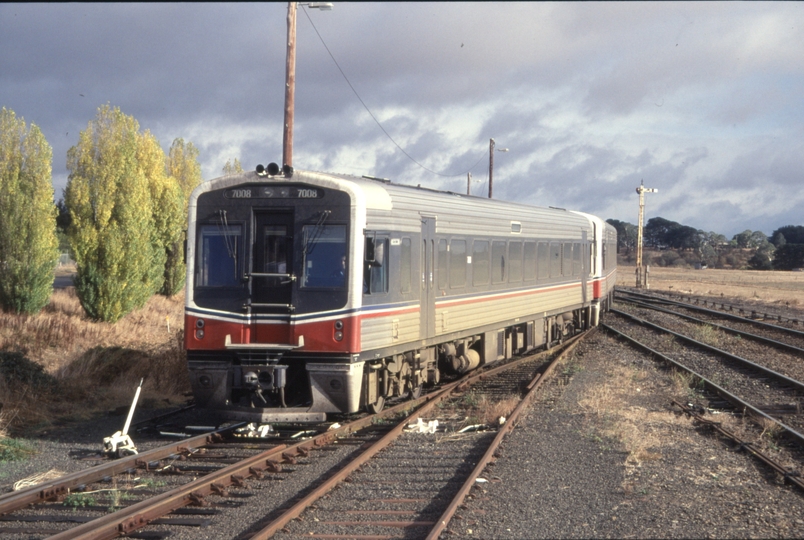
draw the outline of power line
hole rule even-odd
[[[396,147],[409,159],[424,170],[443,177],[456,177],[463,176],[472,170],[488,155],[488,151],[484,151],[483,155],[478,160],[471,168],[464,172],[457,174],[446,174],[440,173],[429,168],[419,162],[404,150],[385,129],[368,107],[358,93],[337,61],[317,29],[304,6],[302,5],[303,11],[308,20],[331,58],[345,80],[357,98],[365,109],[381,130]]]

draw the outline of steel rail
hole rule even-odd
[[[688,309],[710,314],[724,318],[735,320],[746,323],[779,331],[804,338],[804,331],[802,331],[780,326],[765,322],[721,311],[714,310],[675,300],[659,298],[649,295],[637,293],[630,291],[624,291],[616,290],[616,296],[628,295],[642,298],[649,301],[680,306]]]
[[[797,440],[800,444],[804,444],[804,435],[757,408],[713,382],[697,372],[631,337],[605,323],[601,323],[601,327],[639,348],[660,359],[666,363],[684,372],[688,373],[702,382],[706,388],[719,395],[731,403],[738,409],[742,409],[767,420],[778,426]]]
[[[400,436],[406,425],[427,413],[439,403],[448,398],[454,390],[460,391],[477,382],[484,380],[518,365],[556,352],[555,350],[548,350],[486,370],[480,373],[472,374],[440,390],[432,401],[424,405],[406,418],[359,456],[286,511],[280,516],[252,535],[248,535],[250,540],[266,540],[284,527],[293,519],[299,517],[301,513],[370,459]],[[575,344],[582,334],[566,342],[565,348]],[[441,519],[448,523],[452,513],[447,517],[446,513]],[[509,426],[507,421],[503,426]],[[474,478],[469,483],[470,488]]]
[[[145,526],[152,521],[185,506],[202,503],[209,494],[225,495],[229,486],[233,485],[242,486],[247,478],[255,477],[260,479],[266,471],[275,472],[281,470],[281,461],[292,461],[297,455],[306,455],[311,449],[329,444],[337,438],[368,427],[377,419],[402,413],[422,403],[432,400],[432,393],[387,409],[376,415],[362,418],[293,445],[281,445],[245,459],[152,498],[67,530],[52,537],[55,540],[79,539],[84,540],[107,539],[131,532]],[[459,380],[445,387],[450,388],[463,382]]]
[[[554,359],[545,370],[537,374],[527,386],[527,392],[502,426],[487,450],[468,477],[450,504],[437,521],[426,538],[430,540],[436,540],[446,527],[475,484],[478,477],[493,459],[494,455],[506,435],[512,431],[518,422],[521,414],[531,403],[542,383],[552,372],[557,365],[573,350],[581,340],[592,335],[597,328],[591,330],[566,342],[566,346]]]
[[[667,309],[659,307],[648,302],[634,299],[621,299],[627,302],[642,308],[654,310],[698,323],[708,325],[734,335],[747,337],[760,342],[800,354],[804,356],[804,349],[776,340],[721,325]],[[743,323],[748,321],[739,321]]]
[[[0,515],[6,514],[36,503],[67,495],[72,488],[80,485],[98,481],[107,476],[118,474],[130,469],[136,469],[139,462],[146,462],[159,460],[175,454],[187,453],[205,445],[217,442],[244,424],[240,423],[220,430],[182,440],[175,443],[119,459],[107,464],[103,464],[87,469],[69,474],[56,479],[32,486],[19,491],[0,495]]]
[[[615,309],[611,309],[610,312],[632,319],[636,323],[673,336],[681,340],[692,344],[695,346],[716,354],[721,355],[747,367],[777,380],[794,388],[799,391],[804,392],[804,383],[743,358],[728,352],[673,331],[640,318],[628,313]]]
[[[738,444],[739,448],[745,450],[772,468],[784,478],[785,482],[789,482],[804,490],[804,481],[802,481],[800,473],[791,469],[786,468],[781,464],[774,460],[769,456],[765,454],[751,443],[742,439],[735,434],[726,429],[719,423],[705,418],[689,407],[674,399],[673,398],[672,403],[680,408],[684,413],[693,418],[700,424],[712,428],[733,441]]]

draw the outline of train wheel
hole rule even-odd
[[[379,396],[375,403],[369,404],[367,406],[368,411],[372,414],[376,414],[382,411],[384,407],[385,403],[385,397]]]
[[[419,398],[421,396],[423,389],[423,384],[419,384],[419,385],[409,391],[410,399],[414,400]]]

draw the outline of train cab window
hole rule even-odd
[[[561,250],[561,244],[553,241],[550,245],[549,264],[550,264],[549,273],[550,278],[561,276],[561,265],[562,261]]]
[[[364,263],[363,286],[363,290],[364,294],[383,294],[388,292],[389,275],[388,254],[388,238],[372,238],[366,237],[366,259]]]
[[[489,283],[489,267],[490,263],[489,246],[489,241],[473,241],[472,266],[473,285],[477,286]]]
[[[494,241],[492,244],[492,283],[501,283],[505,281],[506,273],[506,242],[502,241]]]
[[[537,261],[538,279],[547,279],[550,275],[549,269],[550,267],[550,261],[549,244],[543,242],[539,242],[538,245]]]
[[[535,242],[526,242],[524,245],[524,257],[523,272],[525,281],[530,281],[535,279],[537,275],[536,270],[537,259],[536,244]],[[512,265],[512,275],[513,273],[513,263]]]
[[[508,259],[509,273],[509,282],[514,283],[518,282],[522,280],[522,242],[509,242],[509,255]]]
[[[348,262],[345,225],[305,225],[302,230],[303,236],[303,265],[302,288],[342,288],[346,286],[348,270],[347,266]]]
[[[198,254],[198,262],[196,280],[196,287],[237,287],[242,285],[240,278],[240,254],[242,250],[242,225],[236,224],[226,224],[225,226],[217,225],[201,225],[199,229],[197,250]]]
[[[412,286],[412,261],[411,238],[401,238],[400,263],[400,292],[405,293],[410,293]]]
[[[447,242],[444,238],[438,241],[437,266],[437,270],[438,288],[442,290],[447,287],[448,279],[448,262],[447,264],[448,254]]]
[[[449,280],[451,288],[457,288],[464,287],[466,283],[467,257],[466,240],[451,240],[449,247]]]
[[[262,271],[266,273],[275,273],[284,274],[288,273],[288,263],[287,259],[289,238],[287,232],[287,227],[282,225],[268,225],[263,228],[263,243],[264,248],[263,259],[263,266]]]

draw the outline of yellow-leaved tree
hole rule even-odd
[[[49,302],[54,278],[54,270],[59,256],[56,232],[56,208],[53,200],[52,175],[52,149],[38,127],[33,124],[27,129],[23,118],[17,118],[14,111],[4,108],[0,112],[0,307],[19,313],[36,313]]]
[[[155,263],[153,280],[159,283],[158,291],[167,296],[174,294],[183,287],[183,282],[176,287],[173,268],[167,268],[176,262],[171,259],[172,250],[182,245],[185,217],[185,207],[182,189],[177,180],[167,173],[165,154],[156,138],[148,131],[139,136],[138,163],[149,185],[152,203],[154,230],[153,228],[152,244],[158,247],[159,252]]]
[[[68,168],[70,173],[64,199],[73,221],[67,235],[77,264],[76,291],[82,305],[91,319],[114,322],[130,311],[140,307],[161,287],[164,264],[164,250],[156,241],[160,235],[155,225],[150,182],[145,173],[159,167],[151,162],[149,137],[139,134],[139,124],[134,118],[107,104],[99,108],[96,116],[80,134],[78,144],[68,150]]]
[[[179,236],[173,237],[173,241],[165,246],[167,258],[165,267],[164,282],[161,293],[167,296],[175,294],[184,286],[186,270],[183,253],[183,240],[186,229],[186,214],[189,197],[192,192],[202,181],[200,165],[198,161],[199,152],[191,142],[185,143],[184,139],[176,138],[173,142],[169,151],[167,162],[167,172],[170,177],[174,178],[180,187],[182,195],[178,216],[180,222],[178,226]]]
[[[243,169],[239,159],[235,158],[233,163],[228,159],[222,170],[223,175],[226,176],[243,173]]]

